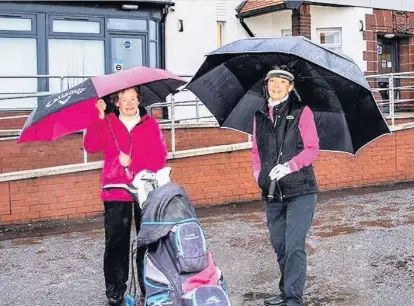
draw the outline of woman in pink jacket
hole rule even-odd
[[[105,114],[106,104],[103,100],[99,100],[96,105],[98,112],[98,118],[88,127],[84,140],[85,150],[90,153],[104,152],[104,164],[101,179],[101,186],[112,183],[131,183],[134,175],[145,169],[155,171],[164,167],[166,163],[167,151],[163,135],[157,122],[147,114],[144,108],[140,107],[141,95],[138,88],[128,88],[110,96],[110,101],[115,107],[115,113]],[[141,213],[138,203],[134,202],[130,194],[123,189],[101,190],[101,198],[104,204],[105,236],[104,271],[107,297],[110,304],[115,305],[122,303],[127,286],[129,267],[130,235],[132,212],[134,208],[136,231],[140,229]],[[143,260],[146,249],[142,248],[137,251],[138,278],[142,297],[146,296],[143,280]]]

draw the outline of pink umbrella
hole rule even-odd
[[[127,70],[106,75],[90,78],[74,87],[60,93],[41,97],[39,97],[38,106],[31,114],[25,123],[21,134],[18,140],[19,143],[37,141],[52,141],[69,134],[77,132],[89,126],[91,122],[97,118],[97,113],[95,106],[98,99],[120,90],[136,86],[140,87],[143,97],[143,106],[147,106],[157,102],[164,101],[167,96],[175,91],[186,82],[175,74],[162,69],[143,67],[145,66],[138,66]]]

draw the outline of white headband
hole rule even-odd
[[[294,76],[293,74],[289,72],[284,70],[280,70],[276,69],[277,70],[272,70],[268,72],[265,79],[267,80],[271,78],[280,78],[285,79],[291,82],[294,80]]]

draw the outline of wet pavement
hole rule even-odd
[[[307,245],[309,265],[306,298],[306,305],[371,306],[414,305],[414,184],[401,184],[393,186],[323,193],[319,197],[317,210]],[[103,253],[103,233],[101,217],[81,223],[55,224],[45,224],[39,229],[0,230],[0,305],[106,305],[102,267]],[[209,245],[217,265],[221,267],[228,282],[233,306],[263,305],[263,300],[276,290],[278,273],[276,266],[276,256],[270,245],[262,203],[254,202],[243,204],[197,210],[206,231]]]

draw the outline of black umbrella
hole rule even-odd
[[[362,71],[350,58],[327,49],[303,37],[290,37],[288,38],[251,38],[233,42],[209,54],[196,74],[187,86],[206,106],[217,120],[220,126],[232,128],[251,134],[254,114],[264,103],[263,82],[265,74],[276,65],[284,65],[296,76],[295,87],[303,103],[309,106],[314,113],[322,150],[347,152],[353,154],[370,142],[382,135],[391,133],[375,101],[369,85]]]

